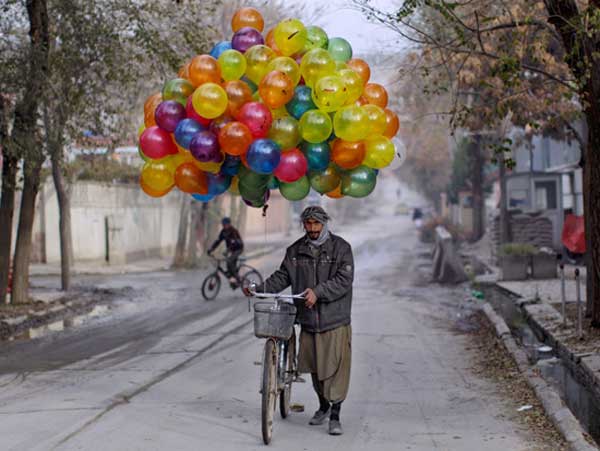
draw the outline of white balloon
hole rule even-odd
[[[395,154],[394,158],[390,164],[384,169],[394,170],[400,168],[404,163],[406,159],[407,151],[406,147],[402,141],[398,138],[393,138],[392,141],[395,146]]]

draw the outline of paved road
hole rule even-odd
[[[197,300],[201,277],[196,272],[162,273],[78,279],[124,290],[115,318],[104,318],[73,332],[65,332],[37,342],[5,344],[0,351],[0,450],[187,450],[214,449],[225,451],[263,449],[260,436],[259,365],[262,342],[254,337],[246,302],[231,292],[213,304]],[[420,267],[425,270],[424,248],[418,246],[415,233],[407,217],[384,216],[381,222],[368,222],[344,233],[356,249],[357,273],[353,314],[353,365],[350,393],[341,413],[346,434],[339,438],[326,435],[326,426],[312,427],[306,424],[317,403],[309,383],[294,385],[293,401],[306,405],[305,413],[294,413],[285,421],[276,416],[272,448],[284,450],[508,450],[530,450],[527,433],[506,419],[504,408],[493,386],[471,374],[466,350],[470,337],[456,332],[454,327],[463,302],[455,291],[419,284]],[[259,263],[274,268],[283,251]]]

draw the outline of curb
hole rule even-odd
[[[506,349],[511,355],[520,371],[526,378],[528,384],[534,391],[551,421],[564,437],[572,451],[598,451],[598,448],[587,441],[583,429],[577,419],[565,405],[557,392],[531,369],[526,354],[516,343],[506,323],[494,310],[490,304],[483,304],[483,310],[488,320],[494,327],[497,335],[502,341]]]
[[[77,327],[89,320],[107,314],[109,310],[109,306],[105,305],[95,305],[89,312],[49,322],[40,326],[27,328],[26,330],[7,336],[3,341],[11,342],[17,340],[30,340],[45,337],[55,332],[59,332],[71,328]],[[18,318],[5,320],[1,321],[14,325],[18,325],[27,319],[26,315]]]

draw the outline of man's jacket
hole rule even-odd
[[[279,293],[291,285],[293,294],[299,294],[308,288],[312,288],[318,298],[316,303],[311,309],[305,308],[303,300],[296,300],[295,304],[298,310],[297,318],[305,331],[312,332],[322,332],[350,324],[351,319],[352,288],[354,267],[352,250],[350,244],[338,236],[332,234],[320,247],[320,255],[315,258],[310,250],[307,237],[303,237],[287,248],[285,257],[279,269],[266,280],[263,286],[258,287],[257,291],[262,291]]]
[[[221,242],[225,240],[226,246],[228,251],[232,252],[239,251],[243,250],[244,246],[243,241],[239,233],[233,226],[226,229],[224,227],[220,232],[220,233],[216,241],[212,245],[209,249],[209,252],[211,252],[218,247]]]

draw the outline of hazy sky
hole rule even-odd
[[[360,12],[350,8],[348,1],[336,0],[329,2],[322,0],[303,0],[307,7],[311,9],[326,2],[325,11],[327,11],[312,24],[323,27],[330,37],[338,36],[347,39],[351,44],[356,53],[364,53],[376,48],[394,48],[402,45],[397,34],[384,26],[372,23]],[[403,2],[396,0],[372,0],[372,4],[385,11],[394,11]]]

